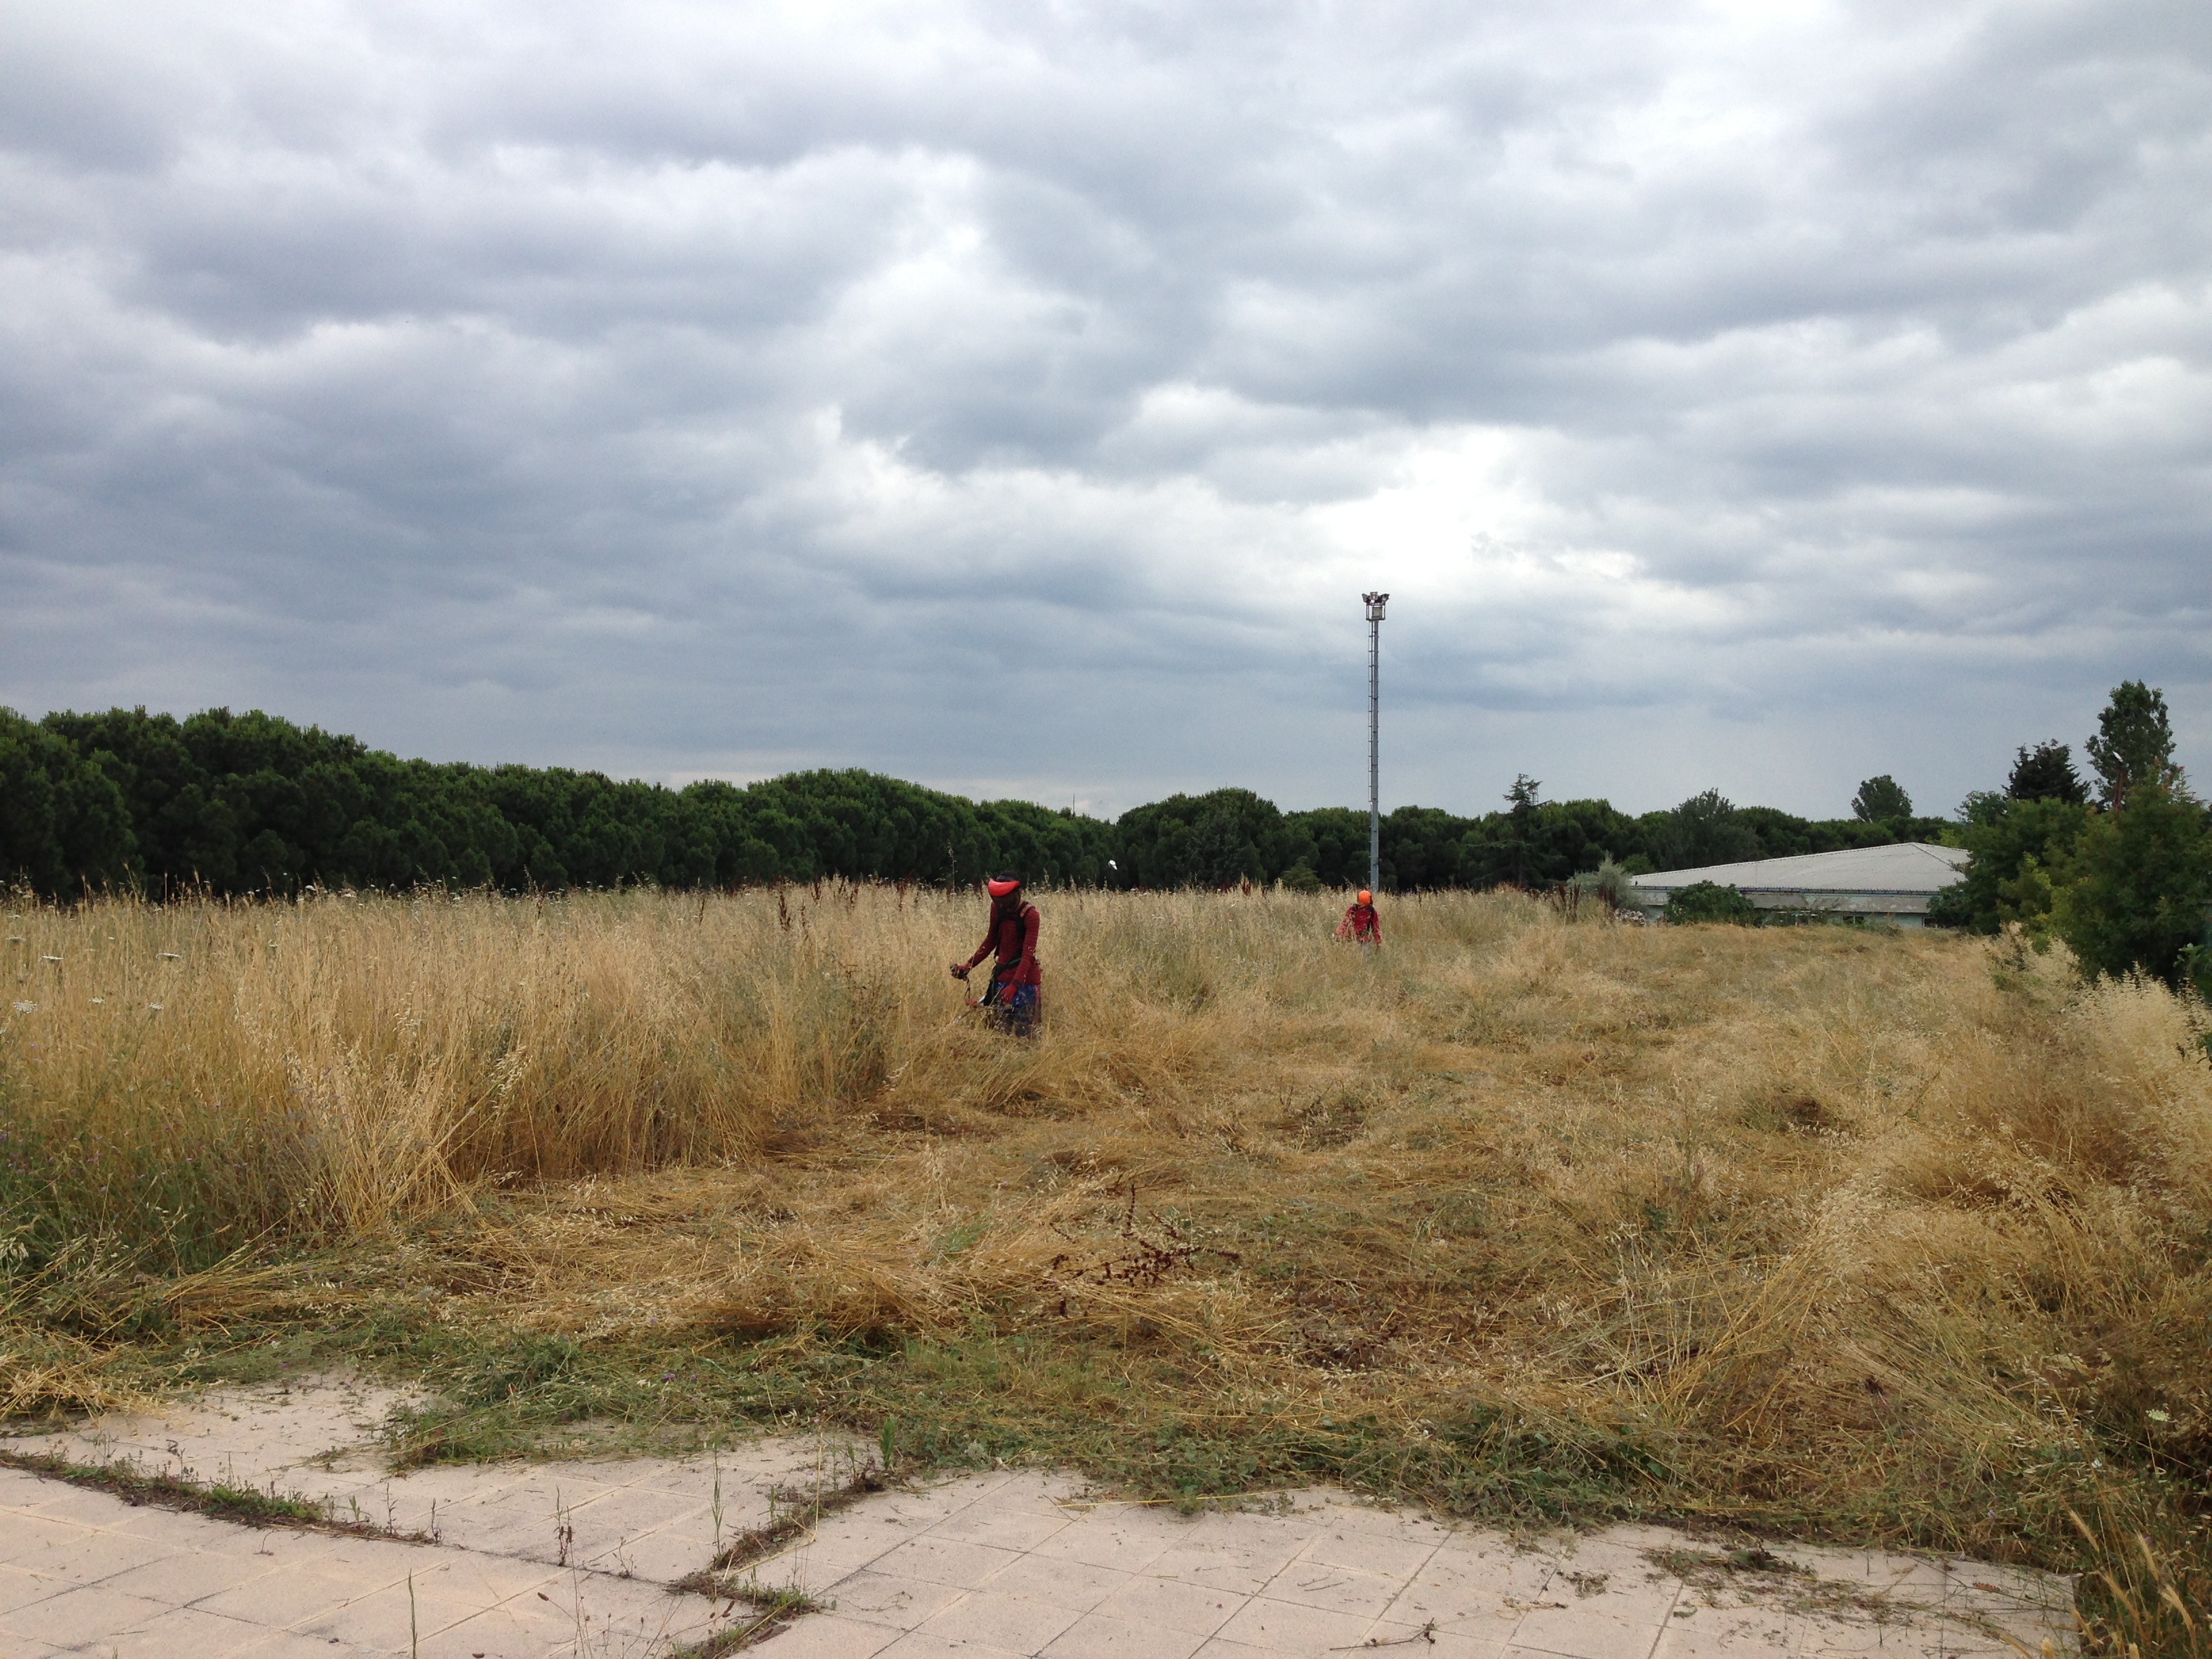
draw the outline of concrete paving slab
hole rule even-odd
[[[73,1587],[69,1581],[8,1566],[0,1566],[0,1621],[13,1611],[51,1597]],[[4,1518],[0,1516],[0,1528],[4,1528]]]
[[[1024,1655],[1035,1654],[1081,1618],[1081,1613],[1049,1602],[994,1590],[976,1590],[966,1594],[918,1627],[918,1632],[953,1645],[995,1650]]]
[[[1091,1611],[1097,1615],[1131,1624],[1163,1628],[1205,1638],[1217,1633],[1242,1609],[1249,1597],[1193,1583],[1139,1575],[1101,1601]]]
[[[1044,1659],[1188,1659],[1209,1639],[1202,1636],[1170,1631],[1159,1626],[1124,1621],[1095,1612],[1083,1617],[1040,1651]]]
[[[1276,1498],[1266,1511],[1197,1514],[1101,1498],[1071,1477],[997,1470],[878,1494],[817,1513],[794,1540],[749,1570],[763,1586],[803,1588],[828,1605],[763,1641],[769,1659],[989,1659],[994,1655],[1286,1659],[1395,1643],[1446,1659],[1965,1659],[2008,1653],[2003,1636],[2072,1651],[2069,1583],[2020,1569],[1868,1551],[1773,1547],[1797,1571],[1729,1571],[1712,1547],[1650,1526],[1529,1543],[1425,1516],[1372,1507],[1325,1488]],[[815,1440],[767,1439],[704,1460],[612,1459],[386,1472],[378,1462],[377,1425],[398,1396],[335,1379],[310,1379],[15,1443],[70,1458],[235,1480],[325,1504],[330,1513],[436,1535],[428,1542],[246,1528],[0,1468],[0,1659],[68,1653],[292,1659],[308,1654],[428,1656],[428,1659],[651,1659],[756,1614],[748,1605],[672,1589],[737,1534],[790,1509],[779,1492],[848,1477],[854,1450]]]
[[[872,1659],[905,1638],[907,1633],[831,1613],[811,1616],[775,1636],[762,1650],[778,1659]]]
[[[963,1593],[959,1587],[863,1569],[839,1581],[835,1587],[835,1609],[853,1619],[902,1632],[915,1628],[956,1601]]]
[[[1383,1646],[1396,1645],[1408,1654],[1418,1654],[1421,1659],[1507,1659],[1517,1651],[1504,1644],[1450,1632],[1431,1631],[1424,1626],[1403,1626],[1384,1621],[1376,1623],[1364,1639]],[[1534,1659],[1533,1656],[1522,1655],[1520,1659]]]
[[[1320,1657],[1337,1650],[1358,1648],[1376,1621],[1367,1613],[1342,1612],[1255,1596],[1217,1632],[1223,1638],[1278,1654]]]
[[[1133,1573],[1048,1558],[1031,1553],[1022,1557],[992,1580],[990,1589],[1000,1593],[1044,1602],[1076,1613],[1092,1611],[1112,1593],[1134,1578]]]

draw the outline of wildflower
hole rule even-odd
[[[157,1003],[151,1003],[146,1006],[150,1012],[162,1012],[164,1005]]]
[[[33,1001],[16,1000],[12,1004],[14,1011],[20,1013],[26,1013],[36,1011],[38,1005]]]

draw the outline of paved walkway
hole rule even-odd
[[[1705,1659],[1706,1656],[1830,1655],[1935,1659],[2065,1646],[2070,1586],[2052,1576],[1893,1554],[1787,1547],[1748,1558],[1663,1528],[1624,1528],[1523,1548],[1498,1534],[1375,1509],[1322,1490],[1291,1494],[1265,1511],[1181,1516],[1159,1507],[1095,1501],[1072,1479],[1014,1471],[881,1493],[828,1515],[751,1571],[761,1585],[802,1589],[828,1605],[760,1643],[764,1659],[986,1659],[1021,1654],[1061,1659],[1261,1659],[1382,1649],[1463,1659]],[[323,1500],[334,1515],[436,1534],[429,1544],[240,1527],[0,1468],[0,1656],[423,1655],[437,1659],[651,1659],[759,1617],[750,1606],[670,1589],[736,1536],[770,1518],[772,1490],[835,1488],[850,1451],[794,1438],[762,1442],[715,1461],[468,1466],[386,1478],[363,1446],[390,1396],[327,1384],[235,1395],[209,1405],[14,1446],[254,1486]]]

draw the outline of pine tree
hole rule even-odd
[[[1861,822],[1883,823],[1912,815],[1912,804],[1907,792],[1887,774],[1863,781],[1852,802],[1853,816]]]
[[[2087,803],[2088,791],[2072,764],[2069,746],[2053,739],[2040,744],[2032,751],[2024,745],[2018,749],[2016,763],[2007,784],[2005,794],[2014,800],[2057,800],[2076,805]]]

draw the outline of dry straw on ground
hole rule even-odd
[[[1109,1419],[1127,1398],[1096,1380],[1100,1355],[1214,1433],[1313,1431],[1357,1418],[1413,1443],[1454,1424],[1646,1462],[1668,1507],[2014,1555],[2070,1507],[2116,1501],[2115,1526],[2155,1502],[2154,1467],[2202,1473],[2211,1449],[2212,1082],[2198,1011],[2153,983],[2077,984],[2063,961],[1936,934],[1620,927],[1511,895],[1442,896],[1390,904],[1380,954],[1334,944],[1331,902],[1286,895],[1043,895],[1048,1029],[1034,1044],[979,1029],[943,967],[981,931],[974,899],[836,884],[721,896],[319,898],[279,905],[18,908],[6,960],[15,987],[0,1060],[11,1171],[0,1227],[46,1288],[19,1292],[0,1386],[20,1407],[93,1389],[99,1332],[52,1316],[57,1285],[104,1249],[187,1325],[331,1309],[407,1279],[447,1323],[557,1333],[592,1341],[1019,1337],[1030,1345],[1006,1385],[1038,1409]],[[312,1285],[278,1258],[321,1248]]]

